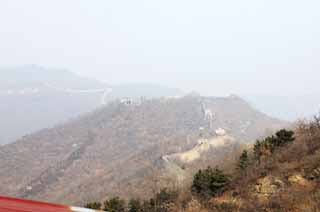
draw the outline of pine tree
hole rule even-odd
[[[239,159],[238,165],[237,165],[239,170],[243,171],[244,170],[248,167],[249,163],[248,151],[246,150],[244,150],[241,155]]]
[[[259,140],[258,139],[254,145],[254,159],[258,161],[259,162],[260,162],[261,154],[261,143],[263,143]]]
[[[114,212],[125,212],[126,210],[125,203],[126,202],[118,197],[113,197],[115,198],[112,198],[104,202],[104,209],[105,211]]]
[[[290,143],[294,141],[295,140],[294,136],[294,132],[292,131],[290,131],[283,129],[281,130],[276,133],[277,145],[278,146],[282,146],[288,143]]]
[[[128,212],[140,212],[142,211],[142,207],[141,203],[139,199],[131,199],[128,204]]]
[[[219,194],[217,193],[222,192],[229,181],[229,177],[223,173],[223,171],[217,168],[213,169],[210,167],[206,168],[208,169],[203,170],[199,170],[197,174],[194,177],[192,188],[193,191],[201,195],[205,196],[209,196]]]
[[[283,129],[279,131],[274,135],[270,136],[262,140],[257,140],[254,146],[254,156],[255,160],[259,161],[259,164],[262,156],[270,156],[276,149],[294,141],[295,140],[294,136],[294,132]]]
[[[102,204],[97,202],[91,202],[93,203],[89,203],[85,205],[85,208],[99,210],[101,209]]]

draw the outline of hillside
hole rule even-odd
[[[280,130],[276,135],[257,141],[247,157],[241,156],[239,160],[236,164],[237,169],[231,170],[225,170],[229,175],[230,180],[226,183],[224,189],[206,198],[193,193],[193,196],[187,205],[186,211],[219,212],[225,211],[236,212],[266,211],[267,212],[315,212],[320,211],[320,196],[319,192],[320,180],[320,166],[319,162],[320,154],[320,118],[316,117],[311,121],[299,121],[293,131]]]
[[[177,187],[167,184],[146,199],[141,200],[136,197],[126,201],[120,197],[112,197],[85,204],[89,208],[121,212],[133,211],[144,212],[178,212],[182,211],[191,212],[254,212],[258,211],[271,212],[320,212],[320,195],[319,191],[320,185],[320,116],[315,116],[313,120],[307,120],[299,121],[292,130],[282,129],[273,134],[259,140],[243,149],[242,153],[231,153],[238,155],[236,161],[224,160],[219,167],[211,167],[201,168],[194,173],[190,182],[181,187]],[[211,142],[201,143],[191,150],[178,154],[164,157],[166,158],[175,157],[180,160],[191,158],[186,156],[198,149],[205,150],[207,145],[216,145],[211,139]],[[218,144],[225,143],[225,139],[221,136],[214,139]]]
[[[239,150],[239,146],[260,136],[274,131],[287,123],[271,118],[253,109],[243,100],[234,96],[223,98],[188,96],[182,98],[165,98],[135,101],[115,101],[110,103],[105,107],[71,122],[49,129],[42,130],[37,133],[26,136],[14,143],[0,148],[0,180],[3,184],[0,188],[0,194],[42,200],[65,203],[82,203],[115,195],[120,195],[125,197],[138,196],[146,196],[150,191],[140,183],[151,184],[149,178],[157,169],[180,177],[186,175],[197,167],[202,167],[208,164],[220,164],[222,159]],[[199,155],[191,161],[182,161],[176,160],[176,154],[185,152]],[[216,143],[219,139],[220,145]]]
[[[49,128],[62,123],[98,108],[110,101],[114,99],[126,97],[127,98],[139,98],[142,96],[147,98],[165,96],[174,96],[183,93],[178,90],[150,84],[111,85],[92,79],[84,78],[66,70],[54,69],[47,68],[35,65],[26,65],[26,66],[7,68],[0,68],[1,77],[0,82],[0,145],[12,142],[25,135],[45,128]]]
[[[84,93],[59,90],[54,87],[78,90],[106,89],[108,86],[95,80],[82,78],[70,72],[64,70],[48,69],[39,66],[32,65],[14,68],[1,69],[0,90],[0,100],[2,103],[0,106],[0,145],[12,142],[24,135],[31,133],[44,128],[52,127],[69,119],[94,109],[100,104],[101,93]]]

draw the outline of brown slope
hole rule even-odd
[[[235,97],[219,98],[185,97],[180,99],[163,99],[145,101],[140,104],[125,105],[118,102],[111,103],[106,107],[91,114],[64,125],[51,129],[43,130],[35,134],[28,136],[13,144],[5,146],[0,149],[0,194],[11,195],[20,197],[69,203],[79,203],[97,199],[101,199],[107,195],[116,195],[131,196],[144,190],[138,186],[145,178],[149,170],[165,155],[188,150],[196,145],[201,133],[199,131],[200,127],[206,128],[206,132],[212,135],[214,130],[219,127],[224,128],[231,135],[238,139],[245,140],[250,140],[264,133],[266,129],[276,129],[285,123],[270,118],[254,110],[242,100]],[[208,129],[209,121],[204,119],[204,107],[215,115],[212,124],[212,129]]]
[[[262,156],[260,162],[255,160],[252,153],[249,155],[250,163],[245,172],[237,170],[233,171],[231,183],[221,195],[214,197],[210,200],[211,208],[217,208],[213,211],[225,211],[225,207],[230,211],[266,211],[293,212],[310,211],[315,212],[320,211],[320,198],[319,194],[320,182],[320,119],[317,115],[314,120],[308,121],[305,120],[297,122],[294,132],[295,140],[280,147],[275,147],[272,154]]]

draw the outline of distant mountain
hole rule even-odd
[[[128,99],[114,101],[92,113],[55,128],[42,130],[37,133],[26,136],[15,143],[0,147],[0,195],[5,195],[64,203],[75,203],[79,204],[90,201],[103,199],[107,196],[120,195],[125,197],[136,196],[144,197],[149,194],[152,183],[150,176],[157,170],[161,173],[176,177],[182,181],[194,167],[200,167],[219,164],[227,157],[232,157],[232,151],[240,151],[240,146],[282,127],[288,123],[267,116],[251,108],[249,104],[238,97],[234,96],[223,98],[192,96],[181,97],[173,97],[144,100],[146,99],[132,100]]]
[[[308,93],[304,94],[299,94],[293,95],[295,94],[281,95],[240,95],[248,101],[255,107],[271,116],[279,118],[284,120],[293,121],[298,119],[309,118],[316,114],[320,112],[320,93]]]
[[[168,87],[150,83],[126,83],[128,84],[112,85],[113,91],[110,95],[110,96],[115,98],[120,97],[138,98],[142,97],[153,98],[166,97],[183,96],[185,93],[179,89],[173,88]]]
[[[26,134],[45,128],[52,127],[82,114],[93,110],[105,104],[109,101],[113,99],[126,97],[130,98],[143,96],[147,98],[171,95],[177,95],[182,93],[181,91],[156,85],[142,84],[136,84],[112,86],[96,80],[81,77],[69,71],[57,69],[50,69],[35,65],[28,65],[24,66],[11,68],[0,68],[0,118],[0,145],[12,142]]]
[[[53,84],[60,87],[64,88],[83,89],[93,89],[104,88],[108,86],[106,84],[93,79],[84,78],[77,75],[69,71],[61,69],[50,69],[43,67],[35,65],[26,65],[21,67],[9,68],[0,68],[1,77],[0,82],[0,89],[9,89],[13,86],[24,88],[22,87],[27,86],[44,86],[47,84]]]

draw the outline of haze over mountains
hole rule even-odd
[[[1,68],[0,89],[0,113],[1,117],[0,124],[0,145],[12,142],[21,137],[29,133],[45,128],[54,126],[104,105],[109,101],[119,98],[154,98],[168,96],[180,96],[186,94],[178,89],[167,87],[149,83],[135,83],[119,84],[116,82],[105,83],[94,79],[84,78],[64,69],[52,69],[34,65],[26,65],[17,67]],[[315,114],[320,106],[320,99],[315,95],[284,96],[270,95],[250,95],[242,94],[243,97],[259,110],[268,114],[274,117],[292,121],[298,118],[307,117]]]
[[[291,121],[295,121],[299,119],[309,118],[320,112],[320,93],[314,92],[316,93],[310,93],[290,94],[286,95],[276,94],[263,94],[247,95],[249,94],[240,95],[244,98],[251,104],[257,108],[265,113],[278,118],[285,120]]]
[[[320,29],[319,0],[300,1],[284,0],[240,0],[220,1],[168,0],[80,1],[0,0],[0,196],[34,200],[78,206],[99,211],[122,212],[320,212]],[[0,202],[0,212],[8,212],[8,208]]]
[[[29,65],[16,68],[1,69],[0,101],[4,103],[0,105],[0,144],[12,143],[0,147],[0,179],[2,183],[0,194],[24,198],[72,204],[81,204],[94,200],[98,200],[117,195],[127,198],[134,197],[146,198],[152,191],[153,177],[156,175],[181,185],[189,181],[192,175],[200,168],[204,168],[209,165],[224,165],[226,161],[233,161],[240,151],[259,138],[283,127],[288,126],[288,122],[270,117],[254,108],[243,99],[235,95],[224,97],[203,97],[195,92],[186,95],[182,90],[146,83],[118,84],[106,83],[93,79],[84,78],[65,70],[50,69],[34,65]]]
[[[286,122],[271,118],[255,110],[241,98],[234,96],[223,98],[212,98],[189,95],[181,98],[162,98],[146,100],[142,99],[134,101],[112,101],[107,106],[65,124],[49,129],[42,130],[37,133],[26,136],[15,143],[0,147],[0,179],[2,183],[0,194],[28,198],[67,203],[82,203],[96,199],[102,199],[109,195],[134,196],[141,196],[148,195],[150,186],[139,186],[143,183],[151,185],[148,179],[154,169],[177,177],[182,181],[192,170],[192,166],[201,167],[209,164],[219,164],[227,157],[232,157],[234,151],[239,151],[241,145],[252,142],[258,137],[285,126]]]
[[[151,84],[138,84],[110,85],[96,80],[81,77],[69,71],[57,69],[50,69],[35,65],[20,66],[22,67],[6,68],[0,68],[1,77],[0,80],[0,114],[1,118],[0,123],[0,145],[12,142],[21,137],[29,133],[45,128],[50,127],[76,117],[84,113],[89,112],[105,104],[112,99],[125,97],[132,98],[137,98],[143,96],[149,98],[153,97],[181,95],[183,93],[179,90]]]

